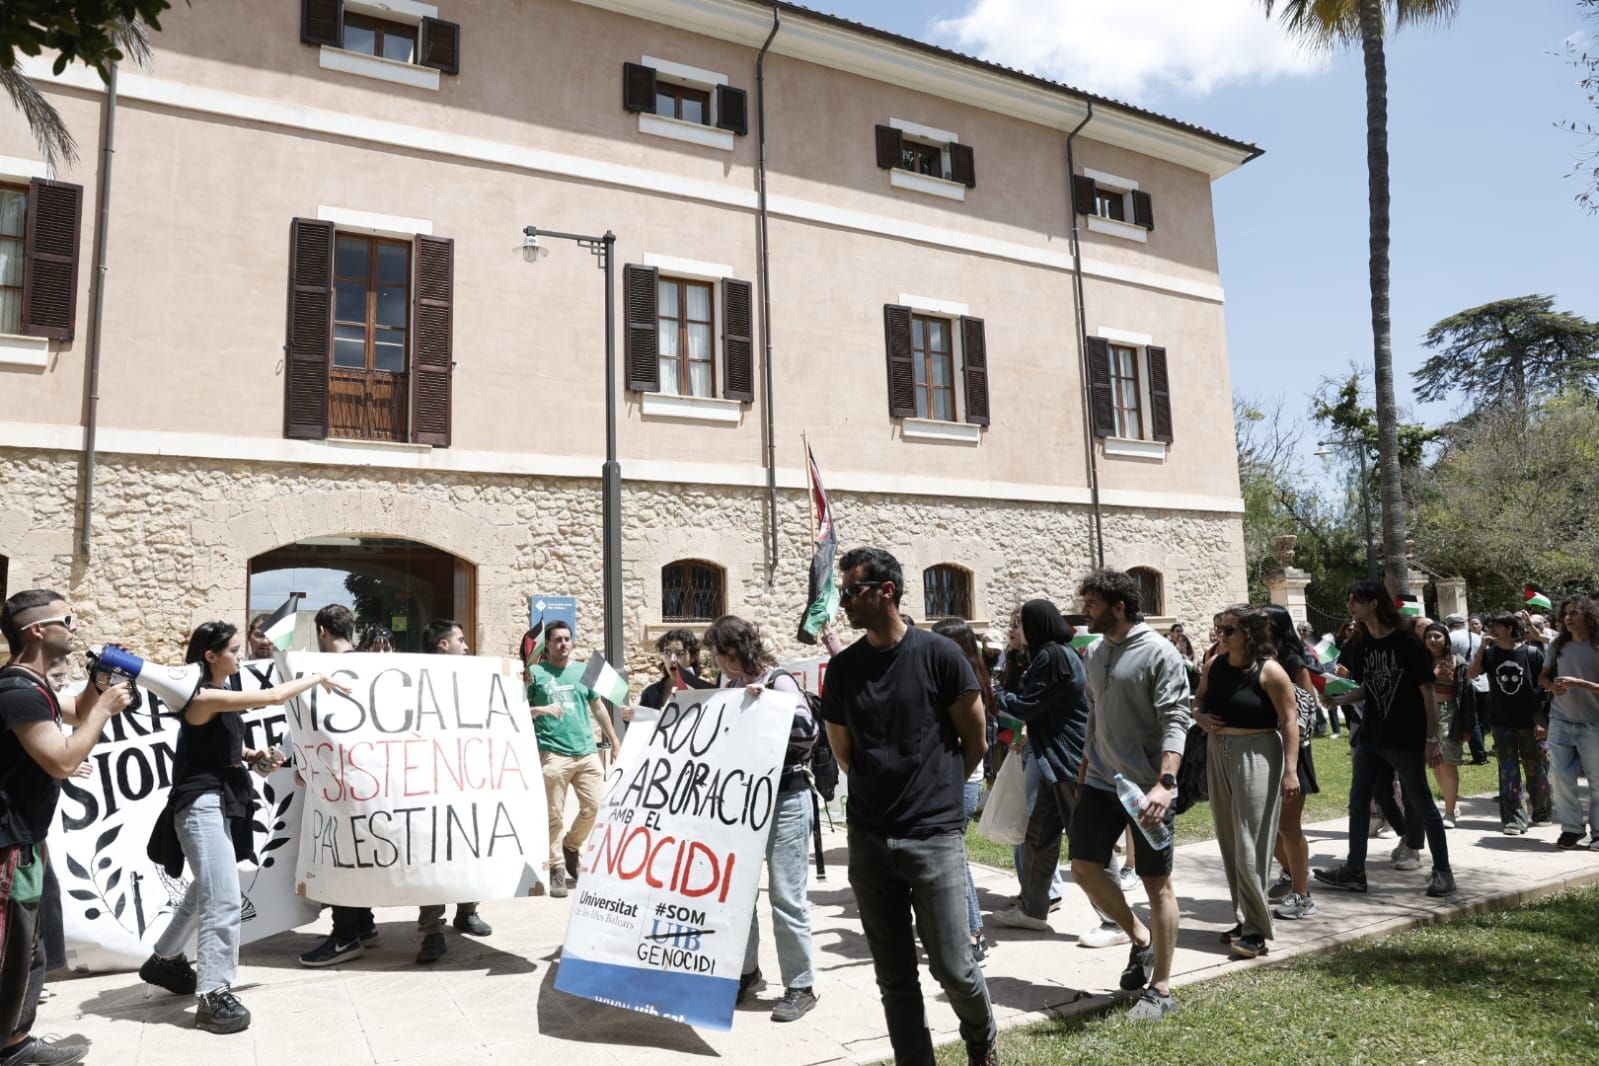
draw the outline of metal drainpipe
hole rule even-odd
[[[762,292],[763,386],[764,426],[766,441],[766,467],[768,502],[769,542],[769,582],[774,580],[778,562],[778,502],[776,476],[775,424],[773,402],[773,386],[768,218],[766,162],[766,126],[764,100],[764,59],[780,27],[778,3],[773,1],[771,30],[758,54],[756,65],[758,145],[758,204],[761,288]]]
[[[1068,207],[1071,220],[1070,245],[1073,267],[1073,280],[1079,362],[1082,376],[1084,408],[1084,427],[1091,497],[1092,526],[1090,541],[1090,555],[1096,569],[1104,567],[1104,544],[1096,446],[1092,423],[1092,396],[1086,350],[1086,319],[1079,236],[1079,215],[1071,195],[1071,183],[1075,173],[1073,146],[1075,138],[1093,117],[1093,101],[1088,99],[1086,116],[1068,135],[1066,142],[1068,173]]]
[[[81,466],[83,473],[82,513],[78,548],[83,561],[87,561],[91,554],[94,490],[96,474],[96,440],[104,298],[108,270],[107,257],[108,228],[117,99],[117,65],[112,63],[107,81],[105,110],[103,119],[101,165],[97,183],[97,213],[95,247],[95,279],[92,293],[86,391],[87,395],[84,442]]]

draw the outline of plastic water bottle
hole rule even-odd
[[[1162,822],[1152,827],[1144,825],[1141,819],[1141,812],[1146,800],[1145,793],[1135,784],[1127,780],[1120,774],[1115,774],[1114,782],[1118,796],[1124,808],[1149,843],[1158,850],[1163,850],[1171,844],[1172,836],[1170,828]]]

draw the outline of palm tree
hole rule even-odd
[[[17,66],[0,69],[0,85],[23,116],[35,138],[45,162],[55,171],[75,165],[78,159],[77,143],[58,111]],[[151,52],[147,29],[142,22],[136,20],[114,27],[110,33],[119,53],[116,58],[128,58],[141,68],[149,68]]]
[[[1396,28],[1412,23],[1448,23],[1458,11],[1460,0],[1280,0],[1281,20],[1292,35],[1311,48],[1326,49],[1359,42],[1363,51],[1366,87],[1368,184],[1369,188],[1369,272],[1379,464],[1382,533],[1386,580],[1391,590],[1408,588],[1408,564],[1405,548],[1406,524],[1402,491],[1398,425],[1392,362],[1390,306],[1390,197],[1387,134],[1387,76],[1384,43],[1385,28],[1390,16]],[[1279,0],[1262,0],[1268,18]]]

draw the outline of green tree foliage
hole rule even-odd
[[[160,30],[159,16],[171,6],[170,0],[5,0],[0,5],[0,70],[14,70],[18,53],[34,57],[47,48],[58,53],[52,68],[59,75],[71,62],[81,62],[96,69],[106,79],[112,64],[130,58],[122,31],[128,26],[140,21],[153,30]]]
[[[1567,386],[1593,392],[1599,373],[1599,324],[1568,312],[1555,311],[1552,296],[1530,295],[1491,302],[1444,318],[1427,332],[1423,344],[1435,353],[1415,372],[1417,398],[1431,402],[1463,395],[1474,408],[1505,403],[1523,410],[1530,399]]]
[[[1449,428],[1441,454],[1424,478],[1415,510],[1417,548],[1436,572],[1465,575],[1481,606],[1520,606],[1522,582],[1535,581],[1556,600],[1562,593],[1599,590],[1599,408],[1584,394],[1564,391],[1521,413],[1509,407],[1487,408]]]

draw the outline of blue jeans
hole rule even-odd
[[[1026,805],[1030,816],[1037,801],[1040,787],[1044,781],[1042,770],[1029,744],[1022,752],[1023,759]],[[1049,882],[1049,902],[1054,903],[1063,899],[1063,879],[1058,863]],[[1025,885],[1024,844],[1013,845],[1013,859],[1017,874],[1019,885]]]
[[[222,813],[222,798],[219,792],[201,795],[176,816],[176,831],[192,877],[181,903],[153,949],[158,956],[173,957],[182,954],[198,928],[196,963],[198,996],[230,986],[235,977],[239,955],[242,900],[233,841]]]
[[[1588,779],[1587,827],[1599,838],[1599,759],[1599,724],[1578,723],[1551,717],[1548,734],[1550,754],[1550,783],[1553,801],[1553,813],[1563,832],[1582,833],[1584,829],[1583,813],[1580,806],[1578,777],[1579,769]]]
[[[1400,783],[1409,813],[1421,819],[1435,870],[1450,871],[1447,841],[1441,815],[1432,799],[1431,787],[1426,774],[1425,758],[1423,752],[1378,749],[1371,743],[1357,741],[1353,748],[1352,780],[1349,801],[1349,848],[1348,867],[1355,872],[1365,872],[1370,820],[1370,806],[1380,769],[1385,766],[1390,767]]]
[[[969,932],[973,938],[981,935],[983,930],[982,918],[969,862],[966,867],[968,919]],[[982,783],[968,781],[965,786],[965,815],[968,825],[976,809],[981,795]]]
[[[918,974],[918,937],[928,956],[930,969],[960,1021],[960,1033],[969,1048],[986,1048],[998,1035],[985,980],[971,952],[964,904],[966,853],[961,833],[947,833],[927,838],[893,838],[849,828],[849,876],[872,961],[897,1066],[933,1066],[934,1058]]]
[[[766,851],[769,902],[780,971],[785,988],[809,988],[813,986],[812,947],[808,899],[809,846],[812,822],[811,792],[803,789],[781,794],[775,804]],[[742,973],[750,973],[757,968],[759,930],[758,908],[753,910]]]

